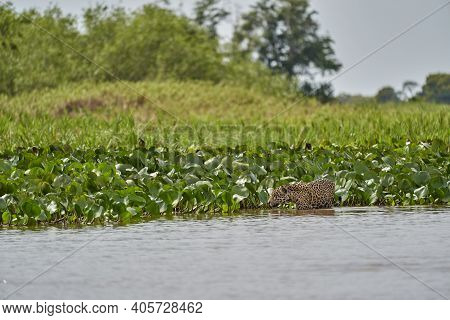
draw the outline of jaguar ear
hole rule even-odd
[[[287,193],[287,191],[288,191],[286,186],[281,186],[281,190],[283,193]]]

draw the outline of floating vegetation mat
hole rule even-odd
[[[309,146],[293,147],[286,144],[271,144],[265,147],[205,148],[198,150],[180,148],[144,147],[131,150],[97,148],[89,150],[75,149],[65,146],[36,147],[0,153],[0,201],[1,225],[30,226],[46,224],[87,224],[128,223],[163,215],[208,213],[219,215],[245,209],[266,207],[271,188],[296,181],[311,181],[320,177],[326,177],[336,182],[336,206],[399,205],[446,205],[450,203],[450,160],[448,146],[442,141],[437,139],[429,142],[407,143],[398,147],[374,145],[366,147],[327,145],[319,147]]]

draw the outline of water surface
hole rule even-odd
[[[300,215],[291,212],[279,213],[262,212],[227,218],[214,218],[207,220],[157,220],[139,224],[120,227],[85,227],[80,229],[8,230],[0,229],[0,298],[21,299],[267,299],[442,299],[450,296],[450,208],[338,208],[333,213]],[[26,286],[17,291],[18,287],[28,282]]]

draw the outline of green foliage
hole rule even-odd
[[[0,63],[0,93],[11,95],[43,88],[54,87],[81,80],[102,81],[110,81],[119,79],[128,81],[173,79],[182,81],[193,80],[210,81],[214,83],[227,82],[252,88],[260,88],[281,94],[290,94],[291,87],[286,79],[273,75],[248,59],[230,60],[234,56],[226,54],[220,50],[218,41],[207,29],[213,28],[220,18],[225,16],[225,12],[217,7],[214,2],[199,3],[198,10],[202,11],[201,23],[206,29],[195,22],[183,16],[179,16],[169,10],[151,4],[129,13],[123,8],[111,8],[101,5],[85,9],[80,27],[75,17],[63,14],[57,6],[51,7],[43,12],[33,10],[17,13],[10,4],[0,6],[0,28],[1,38]],[[242,78],[238,70],[246,69]]]
[[[21,17],[15,13],[10,5],[0,5],[0,23],[4,32],[2,36],[3,47],[0,53],[1,58],[0,67],[0,93],[14,94],[19,92],[46,87],[77,80],[82,77],[79,67],[81,61],[78,55],[71,50],[67,46],[77,47],[78,33],[75,19],[70,16],[64,16],[57,7],[52,7],[41,13],[34,10],[25,11]],[[55,40],[52,36],[63,40],[65,45]],[[45,34],[40,28],[46,29]]]
[[[41,13],[31,9],[21,16],[9,5],[0,5],[0,217],[0,225],[127,223],[164,215],[191,213],[227,213],[247,208],[260,208],[266,205],[271,188],[288,182],[327,177],[337,181],[336,202],[342,205],[385,205],[446,204],[450,203],[449,136],[450,118],[449,105],[409,103],[378,105],[372,100],[364,99],[352,105],[319,105],[316,99],[299,99],[296,75],[310,72],[305,60],[285,60],[284,51],[263,42],[255,42],[264,54],[280,53],[281,64],[275,64],[276,76],[264,60],[254,63],[250,57],[231,50],[222,52],[215,36],[207,29],[221,18],[215,1],[203,1],[203,26],[152,4],[130,13],[121,8],[93,7],[83,13],[83,33],[77,27],[77,21],[54,6]],[[310,57],[314,68],[337,71],[329,38],[317,36],[317,26],[305,0],[274,2],[267,0],[259,3],[247,16],[249,35],[268,28],[266,22],[282,33],[264,33],[284,45],[292,46],[294,53],[302,55],[295,45],[318,46],[323,52]],[[445,82],[440,77],[431,77],[424,88],[424,97],[436,97],[435,88],[446,91]],[[331,97],[331,87],[324,86],[319,90],[312,86],[310,92],[321,92],[324,102]],[[102,69],[100,65],[130,83],[113,82],[114,76]],[[302,28],[311,34],[307,39],[299,37]],[[281,28],[281,23],[288,23],[292,34]],[[91,58],[96,63],[89,63],[75,50]],[[292,21],[295,15],[301,17],[300,22]]]
[[[85,23],[88,27],[86,43],[93,44],[90,48],[88,56],[93,57],[95,61],[120,79],[134,81],[149,79],[173,78],[181,80],[192,79],[200,79],[218,82],[224,70],[222,63],[222,57],[218,50],[218,44],[216,40],[210,38],[208,34],[187,18],[177,16],[169,10],[160,8],[154,5],[146,5],[141,9],[136,11],[129,15],[125,14],[122,8],[109,10],[99,7],[85,11]],[[114,80],[111,75],[103,73],[103,77],[109,80]]]
[[[25,225],[60,223],[127,223],[168,214],[201,213],[227,213],[246,208],[264,208],[271,187],[292,181],[310,181],[323,175],[337,182],[336,201],[342,205],[384,205],[447,204],[449,200],[449,106],[404,103],[399,105],[335,105],[310,107],[313,101],[296,102],[295,98],[274,96],[241,88],[198,82],[146,82],[130,84],[133,90],[125,91],[122,84],[116,83],[74,85],[11,97],[0,97],[0,207],[2,224]],[[134,92],[145,92],[149,100],[138,98]],[[288,112],[283,112],[287,106],[293,106]],[[308,142],[313,148],[303,148]],[[277,120],[266,121],[277,115]]]
[[[410,99],[414,99],[416,88],[417,90],[418,84],[418,83],[414,81],[408,80],[403,82],[401,93],[402,99],[402,100],[406,101]]]
[[[319,26],[313,15],[317,13],[310,9],[308,0],[283,0],[279,1],[269,0],[261,0],[252,6],[252,10],[242,16],[242,22],[235,31],[234,42],[238,49],[246,55],[254,55],[269,68],[277,72],[286,74],[290,77],[301,75],[310,75],[318,70],[323,73],[337,71],[341,66],[334,56],[334,51],[332,47],[332,39],[328,36],[323,36],[318,33]]]
[[[301,90],[302,92],[305,96],[314,97],[322,103],[326,103],[330,102],[334,100],[334,92],[331,83],[324,83],[316,84],[306,81],[301,86]]]
[[[420,103],[409,103],[378,105],[373,103],[346,105],[338,104],[320,105],[313,100],[298,99],[294,96],[281,96],[259,90],[250,90],[240,86],[218,85],[202,82],[170,82],[152,82],[126,83],[130,88],[117,82],[99,84],[87,83],[65,86],[55,89],[29,93],[9,98],[0,96],[0,150],[11,150],[24,146],[44,146],[58,142],[81,148],[95,148],[99,146],[134,148],[141,137],[148,145],[154,144],[166,147],[227,146],[233,147],[237,145],[265,146],[272,141],[280,141],[290,144],[309,142],[314,145],[331,142],[341,145],[354,144],[366,146],[374,144],[391,145],[404,144],[407,139],[415,143],[441,138],[446,144],[450,144],[450,117],[449,106]],[[145,98],[135,93],[144,93]]]
[[[16,43],[17,31],[17,26],[20,22],[14,13],[10,4],[0,4],[0,93],[12,93],[16,92],[14,79],[15,69],[17,65],[17,58],[18,48]]]
[[[161,215],[195,213],[229,213],[240,209],[265,207],[271,189],[288,181],[309,181],[322,176],[336,180],[336,202],[342,205],[389,205],[450,204],[450,151],[437,140],[431,143],[409,144],[398,148],[375,146],[363,147],[329,145],[309,150],[276,142],[265,148],[249,149],[244,146],[233,148],[206,148],[194,151],[189,149],[141,148],[128,151],[122,149],[110,150],[103,148],[82,150],[61,146],[24,149],[0,155],[0,199],[1,223],[5,225],[31,225],[47,223],[127,223]]]
[[[443,103],[450,104],[450,74],[442,73],[435,74],[431,74],[427,77],[426,82],[423,87],[420,95],[427,101],[439,103]]]
[[[375,97],[376,101],[380,103],[395,102],[399,102],[400,100],[394,88],[390,87],[391,86],[388,86],[381,88],[377,93]]]

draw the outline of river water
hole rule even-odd
[[[117,227],[87,227],[76,229],[47,228],[40,230],[16,230],[0,229],[0,298],[19,299],[263,299],[443,299],[450,296],[450,208],[338,208],[333,211],[325,211],[314,214],[296,214],[292,212],[269,212],[247,213],[237,216],[201,220],[185,219],[167,220],[161,219],[139,224]]]

